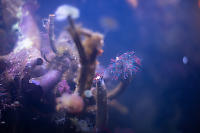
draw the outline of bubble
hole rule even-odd
[[[187,64],[188,63],[188,59],[185,55],[182,60],[183,62],[183,64]]]

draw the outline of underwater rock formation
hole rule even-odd
[[[18,30],[16,27],[19,22],[21,17],[20,15],[21,11],[20,7],[21,7],[23,3],[22,0],[14,1],[16,0],[1,0],[0,3],[0,38],[0,55],[5,55],[9,53],[13,50],[17,40],[17,36]]]
[[[43,121],[47,122],[51,121],[49,125],[57,123],[56,129],[60,129],[62,125],[62,132],[68,131],[71,132],[103,132],[106,128],[106,124],[108,117],[108,108],[113,107],[123,113],[129,112],[125,108],[114,99],[119,96],[131,82],[133,75],[139,68],[140,62],[139,58],[136,57],[134,52],[128,52],[116,58],[108,68],[106,71],[110,71],[119,81],[119,85],[113,89],[106,89],[106,86],[103,75],[98,75],[97,71],[97,67],[99,64],[97,57],[103,53],[104,37],[101,33],[91,31],[91,30],[75,25],[74,21],[69,15],[68,18],[69,25],[67,30],[63,30],[58,38],[54,32],[54,19],[55,15],[50,14],[45,24],[45,31],[41,33],[34,19],[34,10],[30,8],[30,3],[24,3],[18,6],[22,9],[20,20],[18,27],[20,34],[18,41],[13,41],[16,46],[14,49],[10,49],[6,56],[0,57],[0,99],[0,113],[2,110],[3,119],[10,116],[6,113],[14,110],[15,118],[19,120],[23,125],[19,126],[9,120],[5,121],[12,123],[10,128],[14,130],[21,131],[20,133],[27,132],[26,124],[29,124],[31,130],[36,130],[30,125],[36,121],[38,122]],[[5,29],[6,36],[10,29]],[[8,0],[3,0],[0,2],[12,2]],[[2,46],[11,45],[2,43]],[[4,22],[8,21],[0,18]],[[8,26],[9,28],[13,23]],[[23,117],[25,114],[26,118]]]

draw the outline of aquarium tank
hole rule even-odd
[[[200,133],[200,36],[200,0],[0,0],[0,133]]]

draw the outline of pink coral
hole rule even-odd
[[[70,87],[66,81],[65,80],[61,80],[58,84],[57,88],[60,94],[65,93],[71,93],[70,88]]]
[[[82,111],[84,106],[84,103],[82,98],[78,95],[74,94],[69,94],[65,93],[60,97],[56,99],[58,100],[56,100],[58,104],[57,105],[56,109],[58,110],[62,109],[66,109],[68,112],[73,113],[78,113]]]

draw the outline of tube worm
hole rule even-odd
[[[97,89],[97,94],[96,103],[97,107],[96,114],[96,132],[99,133],[100,133],[105,129],[107,121],[107,93],[105,88],[102,83],[103,81],[103,79],[101,78],[99,79],[98,80],[96,85]]]
[[[49,17],[49,29],[48,33],[49,31],[49,35],[50,45],[52,50],[56,55],[57,51],[57,50],[55,46],[55,40],[54,27],[54,21],[55,15],[54,14],[50,14]]]
[[[136,56],[134,51],[130,51],[132,52],[127,52],[117,57],[115,58],[117,59],[111,59],[111,63],[108,68],[108,70],[111,74],[115,80],[120,80],[120,82],[116,88],[112,90],[108,93],[108,97],[109,99],[113,99],[115,98],[122,93],[125,89],[130,83],[133,78],[133,74],[139,71],[140,69],[141,64],[141,60]]]

